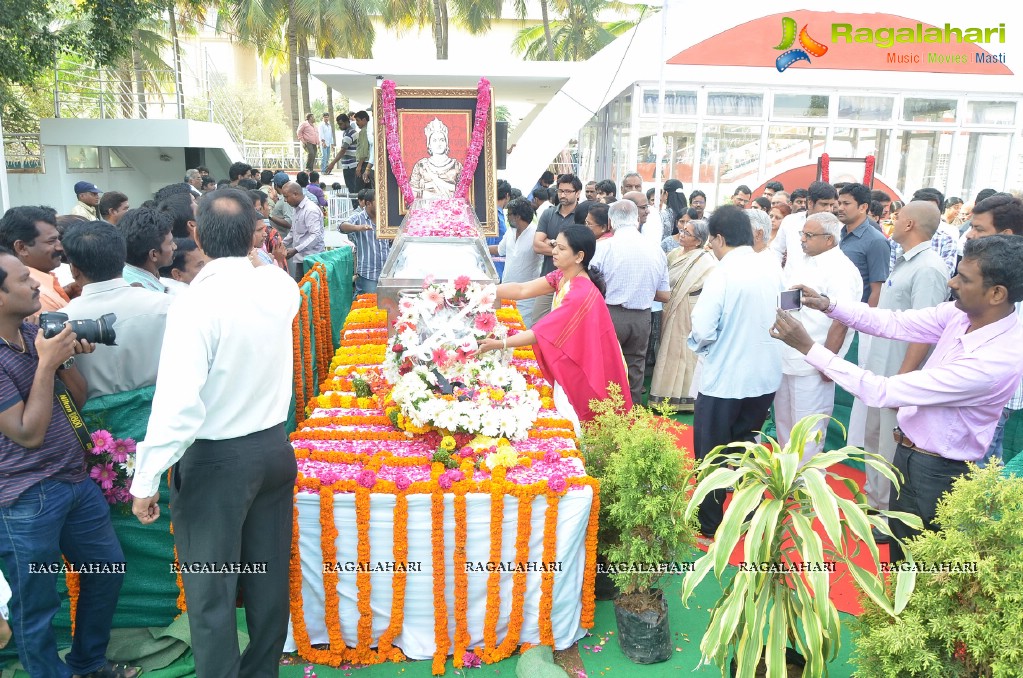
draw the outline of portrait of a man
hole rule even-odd
[[[453,196],[463,164],[457,159],[450,156],[449,129],[439,118],[435,118],[423,129],[429,155],[417,161],[411,172],[410,182],[416,198],[447,198]]]

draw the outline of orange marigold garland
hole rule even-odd
[[[554,646],[554,638],[552,622],[552,613],[554,572],[546,569],[541,576],[541,591],[538,620],[540,641],[540,645]],[[556,559],[556,532],[560,495],[548,492],[543,535],[543,549],[542,562],[547,563]]]
[[[464,655],[470,640],[468,629],[467,595],[468,589],[468,577],[466,569],[466,552],[467,530],[466,499],[465,483],[459,482],[453,487],[454,495],[454,526],[455,540],[453,556],[455,595],[455,638],[453,657],[454,667],[462,668]]]
[[[512,605],[506,637],[497,650],[501,659],[508,657],[514,652],[519,640],[522,626],[524,621],[523,612],[527,581],[527,575],[525,565],[529,560],[529,539],[532,529],[532,505],[533,495],[527,496],[519,495],[518,500],[517,533],[516,540],[516,564],[524,566],[517,569],[513,576]]]
[[[300,304],[300,311],[293,320],[293,377],[296,418],[300,418],[304,416],[305,411],[304,388],[304,380],[302,356],[301,331],[301,310],[302,306]]]
[[[503,534],[504,502],[504,467],[494,469],[490,485],[491,505],[490,535],[491,541],[490,562],[496,563],[501,561]],[[484,659],[490,663],[497,648],[497,624],[500,612],[500,574],[495,567],[488,575],[487,586],[486,609],[483,634],[484,644]]]
[[[299,532],[298,513],[297,502],[293,509],[293,533],[289,579],[291,618],[293,635],[298,653],[306,660],[320,664],[338,666],[341,662],[335,659],[335,653],[330,650],[322,650],[314,648],[311,643],[305,621],[302,591],[302,584],[303,580],[298,536]],[[296,484],[296,493],[300,490],[300,486]]]
[[[403,615],[407,580],[407,574],[404,567],[397,567],[392,580],[392,602],[390,624],[378,641],[378,651],[383,655],[388,656],[394,661],[399,661],[402,656],[401,651],[392,647],[392,642],[401,631],[404,619]],[[408,563],[408,507],[407,496],[402,491],[395,495],[393,546],[393,556],[396,563],[403,564]]]
[[[369,648],[373,641],[372,632],[371,579],[370,572],[360,567],[356,576],[357,586],[357,605],[359,613],[358,627],[358,648]],[[371,551],[369,532],[370,524],[370,490],[360,485],[355,491],[355,506],[357,533],[357,556],[359,565],[370,563]]]
[[[444,522],[444,492],[438,487],[431,495],[431,502],[433,591],[435,624],[435,651],[432,664],[432,675],[442,675],[445,671],[445,664],[449,647],[448,615],[447,611],[446,592],[445,557],[443,520]],[[441,464],[434,464],[432,475],[439,476]]]
[[[600,498],[599,493],[600,480],[590,477],[579,480],[580,484],[585,484],[590,486],[592,490],[592,501],[586,535],[585,550],[584,576],[582,590],[582,606],[580,624],[583,628],[592,628],[594,624],[595,604],[595,581],[597,562],[597,537],[599,525]]]
[[[71,568],[67,568],[65,575],[65,581],[69,597],[70,611],[71,634],[74,635],[77,609],[80,592],[80,573],[71,571]],[[68,562],[65,557],[64,561],[66,566]]]
[[[339,652],[343,652],[346,647],[340,620],[340,605],[338,589],[338,574],[334,566],[337,560],[337,541],[339,536],[334,515],[334,493],[332,487],[320,485],[319,490],[319,507],[321,531],[321,558],[324,564],[323,571],[323,583],[325,594],[325,621],[332,654],[340,660]],[[298,535],[293,536],[297,542]]]

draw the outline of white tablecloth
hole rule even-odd
[[[582,582],[585,564],[585,540],[592,499],[592,489],[585,487],[563,495],[558,504],[557,557],[561,570],[554,575],[552,623],[556,649],[566,649],[586,634],[580,623]],[[408,572],[402,631],[392,643],[412,659],[431,659],[435,650],[430,495],[408,496],[408,562],[421,564],[421,572]],[[324,616],[324,597],[319,496],[302,492],[297,495],[300,551],[303,575],[303,601],[305,622],[312,645],[329,643]],[[467,495],[467,564],[490,561],[490,495],[472,494]],[[370,538],[372,563],[392,561],[394,495],[374,494],[371,499]],[[335,495],[335,521],[339,533],[336,561],[358,562],[354,494]],[[467,597],[469,648],[482,645],[488,571],[468,571]],[[356,572],[339,572],[338,587],[342,633],[348,644],[354,646],[359,618],[357,607]],[[389,624],[392,601],[391,572],[374,572],[371,576],[371,601],[373,612],[373,646]],[[455,630],[454,609],[455,595],[453,561],[454,537],[454,496],[445,495],[445,537],[448,626],[452,644]],[[541,572],[528,572],[520,643],[539,644],[538,614],[540,597]],[[515,497],[505,496],[501,562],[515,561],[518,501]],[[543,553],[543,529],[547,499],[540,497],[533,500],[529,560],[540,563]],[[513,572],[501,573],[500,615],[497,627],[498,643],[505,637],[512,604]],[[290,627],[285,651],[296,650]]]

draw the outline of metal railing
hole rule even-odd
[[[275,170],[296,170],[304,167],[305,155],[300,143],[296,142],[266,142],[243,140],[241,144],[246,163],[257,168]]]
[[[60,64],[54,71],[54,109],[56,118],[143,119],[175,119],[183,116],[183,97],[175,86],[176,79],[173,71],[145,69],[141,87],[131,74],[107,68],[93,68],[79,64],[72,67]]]
[[[3,139],[6,170],[13,173],[45,173],[45,167],[43,147],[40,141],[40,135],[33,133],[3,133]]]

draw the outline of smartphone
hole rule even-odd
[[[778,296],[778,307],[782,310],[790,311],[793,310],[799,310],[801,307],[801,301],[802,289],[794,289],[780,292]]]

